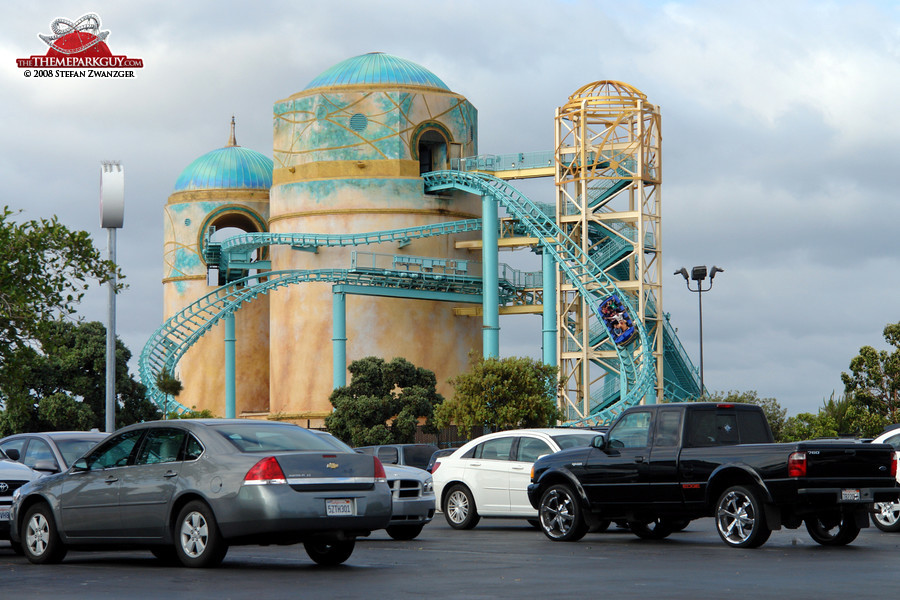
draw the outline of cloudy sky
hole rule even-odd
[[[32,218],[58,216],[67,227],[89,231],[105,254],[107,236],[98,224],[99,161],[119,158],[127,169],[125,226],[118,235],[118,258],[130,286],[118,299],[118,334],[136,356],[162,319],[162,209],[179,173],[195,158],[226,143],[230,116],[236,115],[238,143],[272,156],[272,103],[303,89],[313,77],[344,58],[380,50],[422,64],[479,109],[479,145],[483,154],[552,150],[554,109],[581,85],[598,80],[622,80],[642,90],[662,110],[664,305],[695,363],[699,358],[697,299],[672,272],[682,266],[717,265],[726,269],[704,300],[705,380],[710,390],[751,390],[776,399],[791,413],[816,410],[832,392],[842,393],[840,376],[863,344],[883,348],[882,327],[896,320],[900,252],[895,231],[900,220],[895,184],[900,120],[894,114],[900,93],[900,6],[893,2],[752,1],[634,2],[497,0],[347,2],[139,1],[4,3],[4,34],[0,40],[0,167],[5,203]],[[100,14],[112,53],[143,58],[145,67],[131,80],[25,78],[14,59],[47,53],[39,37],[58,16],[73,20],[90,11]],[[540,318],[528,317],[524,328],[501,325],[502,352],[540,356]],[[106,292],[98,289],[81,308],[86,319],[105,320]],[[552,186],[527,189],[538,200],[552,202]]]

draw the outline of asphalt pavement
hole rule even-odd
[[[718,539],[712,519],[695,521],[684,531],[660,541],[641,540],[626,531],[614,527],[602,534],[590,534],[577,543],[552,542],[520,520],[483,519],[473,531],[455,531],[438,514],[417,539],[405,542],[394,541],[381,531],[359,541],[352,556],[344,565],[325,568],[313,564],[301,546],[233,547],[219,569],[201,570],[162,565],[146,551],[70,552],[61,565],[33,566],[0,541],[0,596],[3,600],[51,598],[205,599],[379,599],[614,598],[754,598],[817,598],[890,598],[900,585],[896,564],[900,554],[900,534],[885,534],[874,528],[865,529],[851,546],[825,548],[813,542],[804,529],[777,531],[761,549],[738,550],[727,547]]]

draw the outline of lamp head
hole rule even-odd
[[[722,272],[724,272],[724,269],[716,266],[713,266],[711,271],[710,274],[710,280],[712,281],[717,273]]]
[[[689,280],[689,276],[687,270],[683,267],[677,271],[676,271],[672,274],[677,275],[682,275],[686,282]]]
[[[702,265],[700,266],[696,266],[692,268],[691,277],[692,280],[699,282],[703,281],[707,275],[707,267]]]

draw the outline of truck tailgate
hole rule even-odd
[[[854,442],[830,442],[812,441],[799,444],[798,450],[807,452],[807,477],[811,479],[856,479],[889,478],[891,465],[893,458],[893,450],[890,446],[882,444],[870,444]]]

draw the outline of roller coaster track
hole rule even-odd
[[[139,373],[149,398],[160,406],[167,400],[156,384],[156,377],[164,368],[172,373],[184,353],[219,321],[259,295],[284,286],[313,282],[342,283],[375,287],[413,286],[417,289],[450,290],[456,293],[481,294],[481,278],[442,274],[410,273],[392,275],[385,271],[369,272],[335,269],[266,272],[242,278],[222,286],[179,311],[159,327],[146,343],[139,360]],[[568,239],[552,218],[539,206],[501,179],[486,174],[455,171],[439,171],[423,174],[427,192],[454,189],[493,198],[533,236],[539,238],[544,249],[551,254],[569,281],[593,308],[609,295],[619,291],[614,282],[593,259]],[[270,245],[287,245],[300,249],[373,244],[473,231],[481,229],[481,219],[472,219],[411,228],[345,235],[248,233],[227,239],[220,245],[224,262],[230,254]],[[646,328],[637,320],[637,340],[626,347],[614,345],[623,375],[619,401],[590,416],[593,422],[609,421],[627,407],[638,403],[654,387],[653,361]],[[185,412],[189,409],[176,402],[168,401],[176,412]],[[623,293],[620,297],[631,314],[636,314]]]

